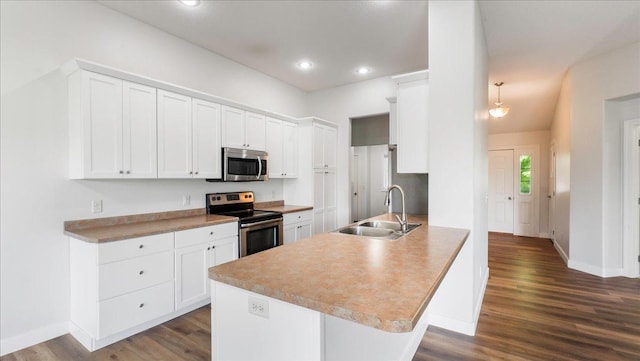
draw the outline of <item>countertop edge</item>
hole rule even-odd
[[[119,227],[123,225],[118,225],[81,229],[77,231],[63,230],[64,234],[70,237],[90,243],[96,243],[98,244],[148,236],[185,230],[203,227],[235,222],[239,221],[237,217],[219,216],[219,219],[208,221],[203,221],[203,223],[194,223],[182,225],[177,225],[145,231],[141,231],[128,234],[119,234],[112,236],[96,237],[88,236],[78,232],[82,232],[84,233],[94,231],[97,229],[106,229]],[[168,219],[163,220],[132,223],[125,225],[130,227],[138,225],[152,224],[157,223],[173,221],[181,219],[194,218],[192,217],[182,217],[178,218]]]

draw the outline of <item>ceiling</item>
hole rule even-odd
[[[424,1],[204,1],[195,8],[186,7],[176,1],[123,1],[107,0],[99,3],[308,92],[334,87],[373,78],[428,68],[428,3]],[[490,84],[500,81],[505,83],[501,91],[502,101],[512,110],[502,119],[491,119],[488,133],[500,133],[549,129],[554,113],[563,75],[569,67],[580,61],[640,40],[640,1],[510,1],[480,1],[489,55]],[[302,71],[295,66],[302,60],[310,60],[313,64],[311,71]],[[363,65],[370,67],[372,72],[364,76],[356,73],[356,68]],[[490,86],[490,103],[496,102],[496,87]]]
[[[427,68],[428,34],[428,3],[421,1],[394,2],[390,1],[211,1],[203,0],[197,7],[189,8],[176,1],[124,1],[104,0],[99,3],[233,60],[283,81],[305,91],[310,92],[388,75],[393,75]],[[296,65],[304,59],[313,62],[313,68],[308,71],[299,70]],[[356,69],[361,66],[368,66],[373,71],[365,76],[357,74]]]

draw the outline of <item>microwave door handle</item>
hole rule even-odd
[[[258,166],[258,171],[256,179],[260,179],[260,177],[262,170],[262,165],[261,161],[260,156],[257,156]]]

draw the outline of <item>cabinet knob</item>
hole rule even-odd
[[[215,249],[215,245],[214,244],[211,248],[211,249]]]
[[[250,147],[250,144],[245,145],[248,147]]]
[[[145,247],[143,246],[145,245],[141,244],[139,245],[139,249],[141,249]]]
[[[211,247],[208,247],[207,250],[211,250]]]
[[[198,175],[199,173],[200,172],[196,171],[195,174]]]
[[[189,174],[193,174],[193,171],[190,171]]]
[[[128,170],[127,169],[126,174],[130,174],[131,172],[132,171]]]
[[[212,231],[211,230],[210,235],[213,235],[215,233]]]
[[[123,174],[124,173],[122,169],[121,171],[120,169],[119,174]]]
[[[139,306],[139,308],[143,308],[144,307],[144,303],[141,303]]]
[[[139,270],[139,275],[143,275],[144,273],[144,272],[142,269],[140,272]]]

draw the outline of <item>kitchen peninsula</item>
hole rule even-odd
[[[209,277],[212,281],[212,360],[345,360],[393,360],[411,359],[428,325],[426,309],[432,297],[467,238],[468,230],[429,226],[426,217],[409,216],[409,222],[423,224],[414,231],[396,240],[386,240],[335,233],[319,234],[290,245],[279,247],[209,269]],[[385,214],[372,219],[394,221],[392,214]]]

